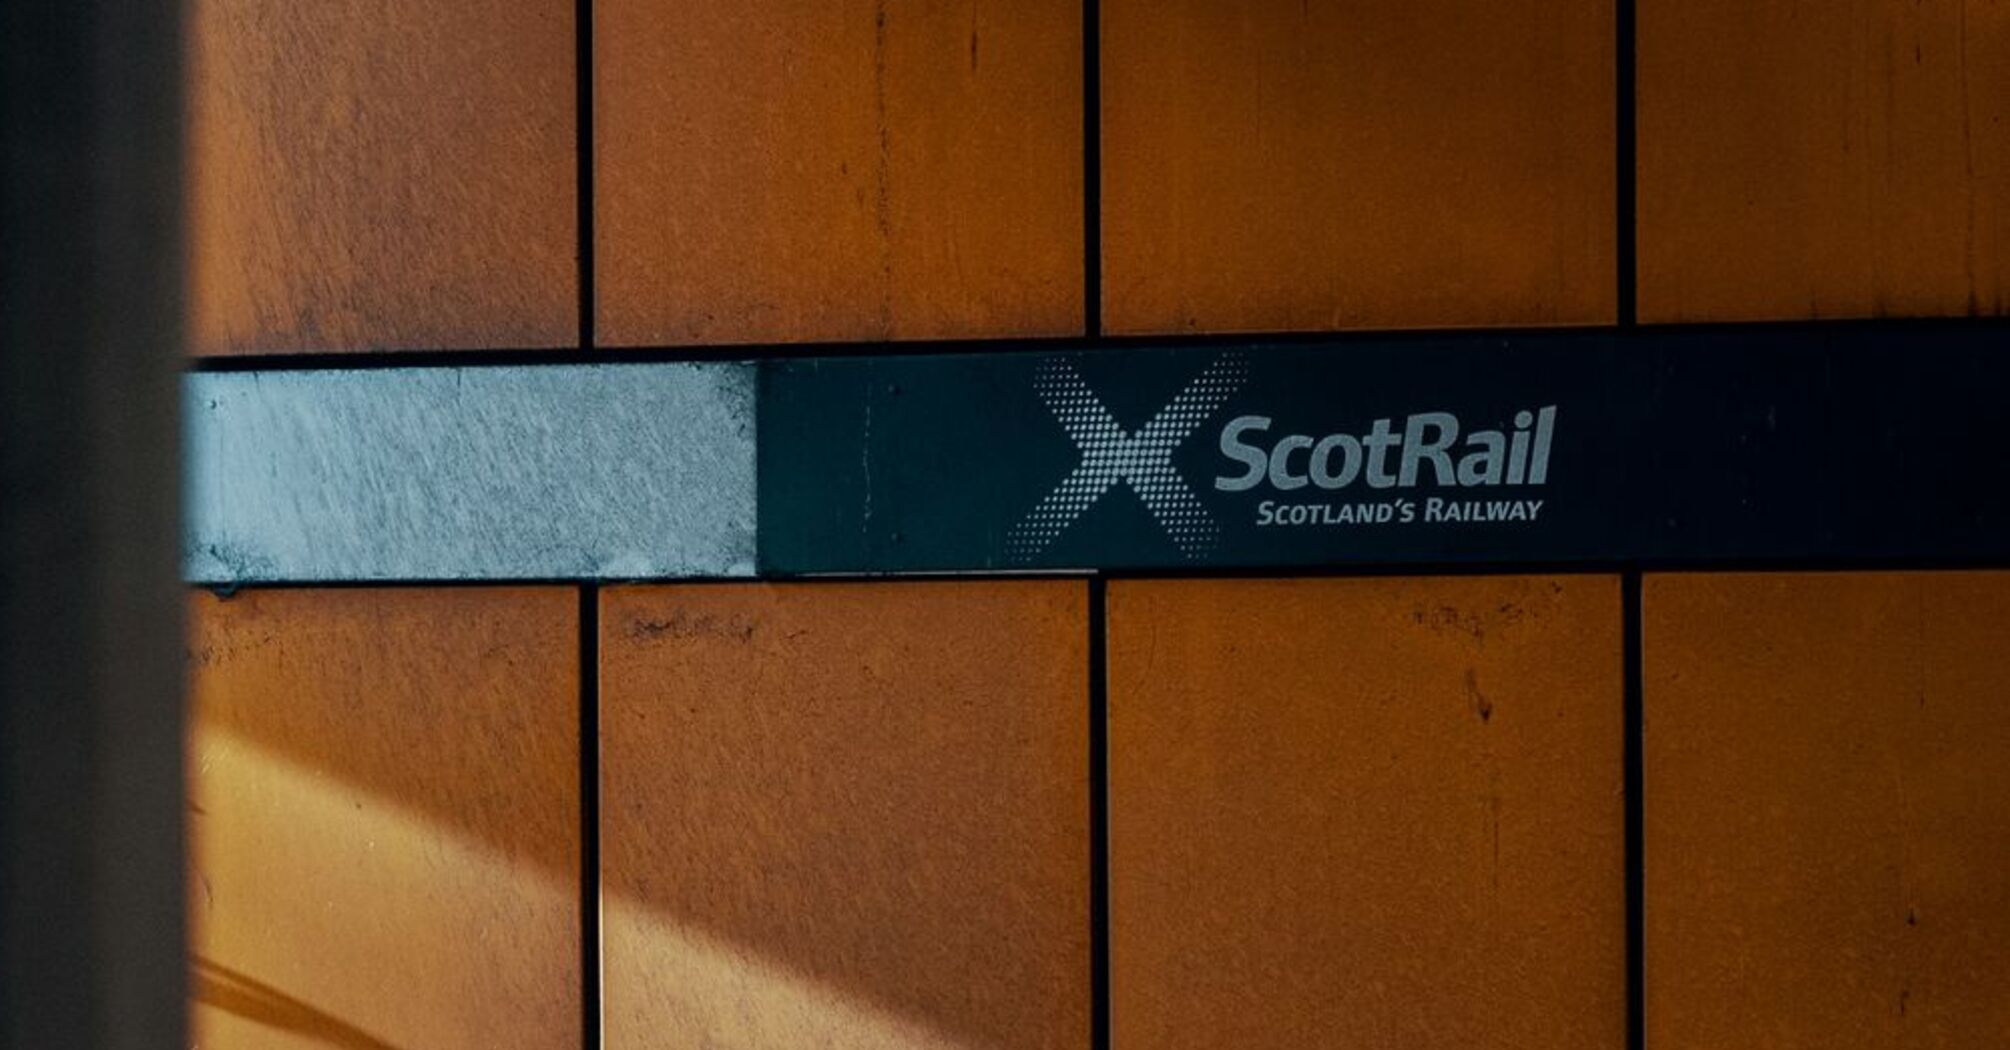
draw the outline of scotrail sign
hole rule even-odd
[[[1217,444],[1230,472],[1211,479],[1216,492],[1267,491],[1254,508],[1258,527],[1407,525],[1417,522],[1535,521],[1540,515],[1542,499],[1467,499],[1409,492],[1428,482],[1434,490],[1507,486],[1538,488],[1546,483],[1557,408],[1515,412],[1513,438],[1501,429],[1472,430],[1460,446],[1460,417],[1444,410],[1410,414],[1395,428],[1391,418],[1377,418],[1366,434],[1272,435],[1272,416],[1240,414],[1220,426]],[[1097,499],[1123,482],[1185,557],[1201,560],[1217,552],[1223,530],[1196,489],[1173,464],[1173,454],[1237,392],[1249,375],[1247,355],[1233,350],[1220,355],[1144,425],[1127,433],[1069,360],[1051,357],[1037,365],[1035,389],[1080,453],[1080,462],[1006,537],[1011,560],[1036,561]]]
[[[764,573],[1289,567],[1326,565],[2001,556],[2010,522],[2007,488],[1955,466],[1964,442],[1990,442],[2001,334],[1988,329],[1866,329],[1419,339],[1301,344],[783,360],[763,364],[759,402],[759,551]]]
[[[2010,327],[1996,322],[1336,340],[1326,344],[1153,346],[724,360],[199,372],[186,378],[185,576],[209,584],[417,580],[618,580],[927,572],[1300,570],[1370,566],[1693,565],[1874,562],[2010,564],[2010,462],[2002,420],[2010,393]]]

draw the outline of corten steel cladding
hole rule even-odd
[[[1735,1045],[1859,1048],[2002,1046],[2010,1035],[2010,798],[2003,785],[2010,754],[2010,681],[2004,624],[2010,621],[2010,572],[1651,576],[1644,581],[1646,1010],[1648,1044],[1658,1050],[1697,1050]]]
[[[554,588],[248,590],[226,600],[200,593],[190,599],[189,803],[192,1043],[208,1049],[577,1047],[581,1029],[577,594]]]
[[[1620,591],[1612,576],[1113,582],[1109,585],[1110,849],[1113,1045],[1120,1048],[1554,1047],[1563,1050],[1608,1050],[1624,1044],[1625,966]]]
[[[894,4],[869,0],[599,0],[594,4],[596,337],[605,346],[1065,335],[1083,332],[1082,15],[1078,0]]]
[[[574,0],[482,0],[454,3],[379,4],[277,0],[192,0],[188,17],[190,349],[195,353],[552,347],[575,344],[578,332]]]
[[[1638,19],[1638,178],[1639,314],[1647,322],[1850,317],[2002,315],[2010,301],[2010,9],[1992,0],[1886,0],[1816,7],[1790,0],[1640,0]]]
[[[1101,9],[1103,321],[1111,333],[1148,333],[1607,323],[1615,319],[1614,24],[1613,6],[1564,0],[1408,0],[1402,3],[1309,4],[1296,0],[1102,0]]]
[[[610,1046],[684,1048],[851,1046],[884,1048],[1087,1047],[1090,1011],[1087,588],[1081,581],[634,585],[601,591],[601,790],[606,1034]]]

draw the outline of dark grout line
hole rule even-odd
[[[1626,1045],[1629,1050],[1645,1050],[1644,918],[1644,695],[1642,649],[1642,567],[1634,564],[1621,574],[1622,615],[1624,828]],[[1615,0],[1615,235],[1616,325],[1622,332],[1638,329],[1638,227],[1637,0]]]
[[[594,25],[592,0],[575,0],[576,148],[577,249],[579,350],[588,354],[595,350],[595,179],[594,156]]]
[[[603,1043],[602,938],[599,761],[599,585],[588,582],[579,588],[579,770],[581,845],[581,900],[582,1046],[587,1050],[599,1050]]]
[[[1108,1050],[1111,1045],[1111,965],[1110,942],[1109,774],[1106,583],[1100,576],[1086,580],[1088,609],[1089,778],[1090,822],[1090,938],[1091,1050]]]
[[[1100,58],[1100,17],[1099,0],[1082,0],[1083,22],[1083,93],[1084,287],[1084,334],[1091,342],[1102,339],[1101,153]]]
[[[795,584],[803,585],[873,583],[914,584],[1019,580],[1116,579],[1193,580],[1305,578],[1450,577],[1520,575],[1608,575],[1625,572],[1754,574],[1844,572],[1965,572],[2010,570],[2010,561],[1999,557],[1935,557],[1910,557],[1720,559],[1541,562],[1500,561],[1469,563],[1312,564],[1292,566],[1203,568],[1084,569],[1063,571],[870,573],[866,572],[720,577],[652,577],[583,581],[577,578],[411,579],[258,581],[233,584],[187,583],[191,589],[209,591],[224,599],[246,590],[588,586],[664,583],[716,586]]]
[[[1624,681],[1623,718],[1624,817],[1627,1043],[1629,1050],[1643,1050],[1645,1041],[1644,918],[1644,719],[1642,574],[1637,568],[1625,572],[1621,579],[1623,647],[1622,662]]]
[[[867,355],[887,358],[936,355],[1025,354],[1120,349],[1156,350],[1317,347],[1343,351],[1351,347],[1410,343],[1465,344],[1532,339],[1635,339],[1650,335],[1719,335],[1727,337],[1818,336],[1877,334],[1914,336],[1949,331],[2010,332],[2010,317],[1887,317],[1763,322],[1711,322],[1573,326],[1199,333],[925,340],[878,343],[821,342],[594,348],[593,363],[637,364],[786,361]],[[202,357],[187,361],[185,371],[199,373],[386,370],[390,369],[576,365],[583,362],[579,349],[495,348],[417,350],[386,348],[370,352],[283,352]]]
[[[1620,328],[1630,328],[1637,324],[1638,261],[1637,256],[1637,90],[1636,15],[1635,0],[1616,0],[1616,126],[1615,130],[1617,323]]]

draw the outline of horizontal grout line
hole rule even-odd
[[[629,585],[673,582],[699,584],[772,582],[763,578],[750,576],[698,576],[678,577],[665,576],[618,579],[593,577],[470,577],[436,578],[430,577],[355,579],[282,579],[221,583],[187,580],[186,585],[195,589],[210,591],[226,598],[245,590],[350,589],[402,588],[555,587],[574,588],[589,585],[605,588]]]
[[[228,596],[247,590],[504,587],[593,585],[603,589],[626,586],[905,583],[1107,580],[1241,580],[1534,575],[1598,576],[1636,572],[1649,575],[1722,574],[1785,575],[1801,573],[2010,571],[2010,559],[1910,558],[1810,559],[1658,561],[1614,560],[1560,562],[1408,563],[1184,569],[1121,569],[1049,571],[853,573],[805,575],[652,577],[621,579],[536,578],[457,579],[301,580],[247,582],[228,585],[189,583],[189,587]]]
[[[950,354],[1048,353],[1100,349],[1174,349],[1240,346],[1351,345],[1560,337],[1613,338],[1628,341],[1656,335],[1712,332],[1724,334],[1809,334],[1999,329],[2010,337],[2010,317],[1841,319],[1802,321],[1533,326],[1526,327],[1254,332],[992,338],[890,342],[830,342],[723,344],[698,347],[637,347],[551,348],[272,353],[197,357],[187,361],[188,372],[302,371],[307,370],[362,371],[387,369],[645,363],[731,362],[861,356],[916,356]]]
[[[1170,571],[1147,569],[1104,570],[1096,574],[1113,579],[1258,579],[1331,577],[1545,575],[1609,575],[1632,571],[1653,574],[1743,573],[1764,574],[1900,571],[1985,571],[2010,569],[2010,559],[1916,558],[1694,559],[1590,559],[1579,561],[1393,562],[1384,564],[1326,565],[1192,569]]]

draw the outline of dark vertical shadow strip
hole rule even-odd
[[[581,890],[580,913],[582,995],[582,1047],[586,1050],[599,1050],[603,1043],[601,868],[600,830],[599,633],[599,585],[588,583],[579,587],[579,772],[581,847]]]
[[[1111,998],[1109,828],[1109,720],[1107,658],[1106,581],[1098,575],[1087,579],[1089,657],[1088,662],[1089,724],[1090,874],[1091,1050],[1107,1050],[1111,1045]]]
[[[594,63],[594,29],[592,0],[575,0],[576,153],[577,247],[579,348],[583,351],[595,350],[595,270]]]
[[[1623,754],[1625,812],[1624,846],[1625,870],[1627,1047],[1631,1050],[1643,1050],[1645,1041],[1644,898],[1644,713],[1642,573],[1631,568],[1622,574],[1623,673],[1624,677]]]
[[[1082,0],[1083,88],[1084,278],[1084,335],[1092,341],[1102,336],[1101,155],[1100,58],[1100,19],[1099,0]]]

